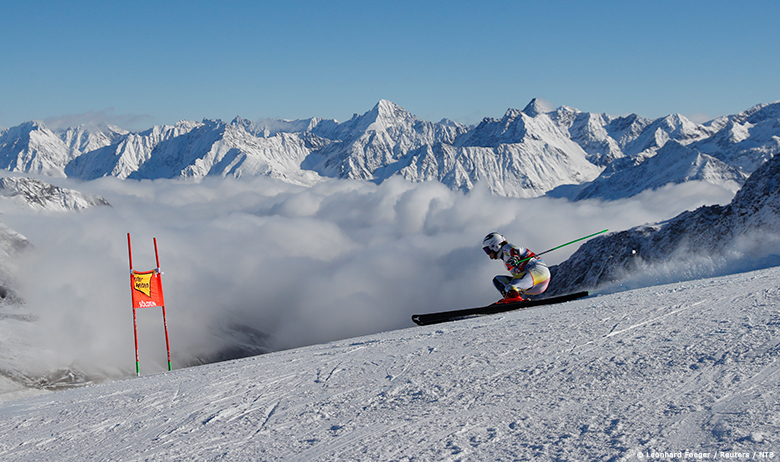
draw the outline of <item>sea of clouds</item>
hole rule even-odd
[[[130,298],[127,232],[132,236],[134,270],[155,269],[153,238],[157,238],[174,368],[214,359],[219,352],[251,341],[278,350],[412,326],[411,314],[486,305],[500,298],[491,283],[493,276],[505,272],[501,263],[489,260],[481,250],[481,240],[489,231],[501,231],[512,242],[539,252],[606,228],[616,231],[669,218],[703,204],[728,203],[734,195],[725,189],[699,182],[670,186],[619,201],[500,198],[479,187],[468,194],[451,190],[436,182],[412,183],[395,177],[378,185],[361,181],[327,180],[306,189],[266,177],[246,179],[208,178],[199,182],[170,180],[136,181],[107,178],[83,183],[62,179],[46,181],[106,198],[113,206],[93,208],[79,213],[37,212],[2,201],[2,222],[29,238],[34,247],[11,265],[15,287],[27,303],[17,309],[37,319],[25,325],[25,343],[47,354],[35,356],[41,369],[74,368],[92,373],[118,377],[134,373],[133,325]],[[160,308],[138,310],[138,327],[142,373],[152,373],[167,369]],[[570,257],[579,243],[546,254],[545,261],[552,266]]]

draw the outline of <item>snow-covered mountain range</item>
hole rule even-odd
[[[780,102],[759,105],[740,113],[699,125],[678,114],[650,121],[635,114],[620,117],[584,112],[564,106],[549,112],[535,99],[522,110],[509,109],[501,119],[486,118],[473,128],[444,119],[435,123],[422,120],[390,101],[382,100],[369,111],[344,122],[315,118],[291,121],[268,119],[252,122],[239,118],[227,123],[220,120],[182,121],[173,126],[156,126],[143,132],[130,132],[111,126],[82,126],[53,131],[34,121],[0,131],[0,168],[15,172],[90,179],[107,176],[140,179],[267,175],[297,184],[311,185],[325,178],[347,178],[381,182],[396,174],[412,181],[440,181],[452,189],[468,191],[481,183],[497,196],[532,197],[548,194],[578,199],[595,197],[606,199],[626,197],[670,183],[701,180],[736,191],[749,173],[780,151]]]
[[[60,211],[76,211],[98,206],[110,206],[109,202],[103,197],[88,195],[72,189],[60,187],[32,178],[9,176],[0,178],[0,196],[8,198],[21,205],[39,210]]]

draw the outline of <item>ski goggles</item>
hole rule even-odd
[[[483,247],[483,251],[489,256],[493,253],[496,252],[487,247]]]

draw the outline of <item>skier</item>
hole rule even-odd
[[[496,232],[492,232],[483,239],[483,249],[492,260],[501,259],[512,276],[502,275],[497,276],[492,280],[495,286],[501,293],[504,298],[497,303],[509,303],[523,300],[522,295],[537,295],[542,293],[547,289],[550,279],[550,271],[542,259],[534,254],[531,250],[508,243],[504,236]]]

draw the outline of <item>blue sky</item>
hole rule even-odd
[[[653,118],[679,112],[700,121],[780,99],[780,49],[776,33],[780,9],[778,1],[579,1],[494,1],[482,2],[394,1],[390,2],[326,1],[70,1],[8,0],[0,8],[4,20],[0,32],[0,126],[10,127],[35,118],[56,125],[105,120],[131,130],[182,120],[247,118],[334,118],[341,121],[370,110],[380,98],[391,100],[423,119],[437,121],[445,117],[464,123],[477,123],[484,117],[501,117],[508,108],[522,108],[534,97],[586,111],[620,115],[631,113]]]

